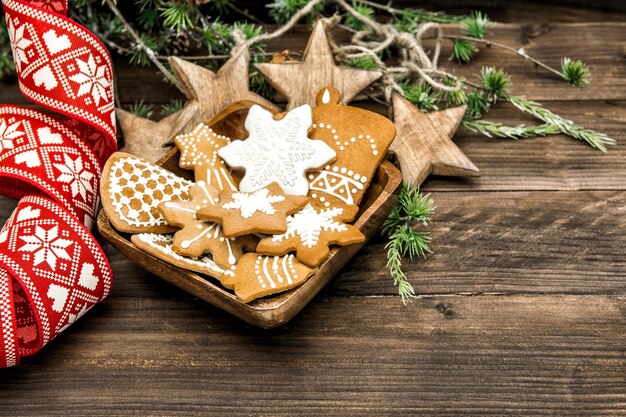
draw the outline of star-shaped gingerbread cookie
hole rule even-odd
[[[306,171],[320,167],[334,159],[336,155],[335,151],[321,140],[313,140],[308,137],[307,132],[312,123],[312,113],[310,105],[303,105],[285,114],[282,119],[276,121],[272,113],[254,104],[250,109],[244,124],[250,136],[244,140],[237,140],[218,150],[218,155],[232,168],[245,170],[245,174],[239,185],[239,191],[252,192],[267,186],[274,182],[278,183],[286,194],[299,195],[307,195],[310,186],[305,176]]]
[[[344,209],[337,207],[332,207],[324,209],[315,209],[311,204],[307,204],[303,209],[287,218],[287,229],[286,233],[263,238],[256,248],[258,253],[277,256],[283,255],[291,251],[296,251],[296,255],[299,261],[310,267],[316,267],[329,255],[329,245],[335,244],[340,245],[347,245],[366,241],[365,237],[356,227],[344,223],[345,219]]]
[[[190,133],[177,136],[174,141],[181,153],[179,164],[181,168],[189,169],[193,169],[196,181],[204,181],[218,190],[228,189],[237,190],[235,182],[223,160],[217,154],[218,150],[230,143],[230,138],[216,133],[208,126],[204,123],[201,123]]]
[[[243,253],[242,247],[243,243],[232,238],[228,238],[224,235],[220,224],[202,221],[197,218],[196,212],[204,206],[218,203],[219,192],[204,181],[199,181],[189,191],[190,199],[186,201],[166,202],[159,204],[158,209],[169,224],[181,228],[174,236],[172,248],[175,252],[181,255],[196,258],[206,253],[211,253],[216,264],[225,269],[229,269],[236,264]]]
[[[287,216],[297,211],[306,205],[308,198],[303,196],[286,195],[277,183],[273,183],[268,186],[250,193],[227,190],[222,191],[219,196],[219,203],[212,205],[207,205],[197,212],[197,217],[201,219],[222,224],[224,236],[235,237],[251,233],[274,234],[284,233],[287,229]]]

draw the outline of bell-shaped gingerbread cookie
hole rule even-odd
[[[311,138],[322,140],[336,152],[337,159],[326,165],[321,171],[308,174],[309,188],[309,196],[318,208],[340,207],[347,213],[351,213],[350,218],[354,218],[358,210],[358,206],[379,165],[382,161],[395,136],[395,126],[389,119],[376,113],[359,108],[341,104],[341,98],[338,90],[332,87],[326,87],[319,92],[316,100],[318,105],[313,110],[313,124],[309,134]]]

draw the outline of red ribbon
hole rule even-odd
[[[21,92],[28,98],[43,107],[66,116],[62,119],[41,111],[13,106],[0,106],[0,193],[20,200],[17,207],[0,232],[0,368],[17,365],[21,357],[34,354],[108,294],[113,281],[110,267],[102,250],[89,231],[96,215],[101,167],[110,154],[116,150],[112,63],[106,49],[92,33],[66,17],[67,0],[2,0]]]

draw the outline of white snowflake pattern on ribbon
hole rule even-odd
[[[100,105],[100,100],[108,101],[107,90],[110,87],[111,83],[107,76],[107,69],[106,65],[97,65],[95,60],[92,54],[90,54],[86,62],[80,59],[76,59],[76,63],[79,69],[78,73],[68,78],[80,85],[76,96],[80,97],[90,93],[96,105]]]
[[[37,224],[34,234],[20,237],[26,243],[17,250],[24,252],[32,252],[34,257],[33,264],[35,266],[39,265],[45,261],[54,272],[56,268],[57,259],[72,260],[66,249],[74,243],[70,240],[58,237],[59,230],[58,226],[54,226],[47,231]]]
[[[94,176],[93,173],[86,170],[81,157],[79,156],[73,161],[69,155],[64,154],[64,163],[54,164],[54,167],[58,169],[61,173],[57,179],[58,182],[69,184],[72,192],[72,196],[76,197],[79,193],[84,201],[87,201],[88,192],[93,193],[92,181]]]
[[[6,149],[13,149],[14,145],[13,140],[14,140],[20,137],[24,134],[23,132],[18,130],[20,125],[20,121],[10,124],[7,123],[4,119],[0,119],[0,152]]]
[[[29,63],[26,51],[28,47],[30,47],[33,41],[25,37],[26,24],[16,27],[11,20],[7,21],[8,30],[12,46],[14,56],[14,60],[18,73],[22,68],[22,64],[27,64]]]

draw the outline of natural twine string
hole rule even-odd
[[[351,45],[339,46],[331,42],[336,57],[341,60],[350,60],[364,56],[368,56],[375,62],[382,74],[381,81],[383,94],[388,104],[393,92],[403,93],[398,81],[415,76],[423,80],[437,90],[449,92],[458,92],[463,86],[459,79],[438,68],[438,64],[443,38],[443,32],[441,26],[437,23],[430,22],[422,24],[414,35],[398,31],[393,25],[379,23],[362,15],[344,0],[334,0],[336,4],[349,13],[364,24],[366,28],[353,34],[351,40]],[[236,46],[231,53],[236,56],[254,44],[276,38],[281,36],[290,30],[304,17],[313,11],[315,7],[324,0],[312,0],[289,19],[283,26],[272,32],[245,39],[243,32],[237,29],[233,31],[233,36]],[[398,66],[389,66],[380,58],[378,54],[392,45],[397,47],[400,51],[401,60]],[[426,33],[434,32],[434,45],[431,58],[423,46],[423,39]],[[323,19],[328,27],[339,24],[341,18],[337,15]],[[442,79],[453,79],[455,84],[451,86],[440,81]]]

